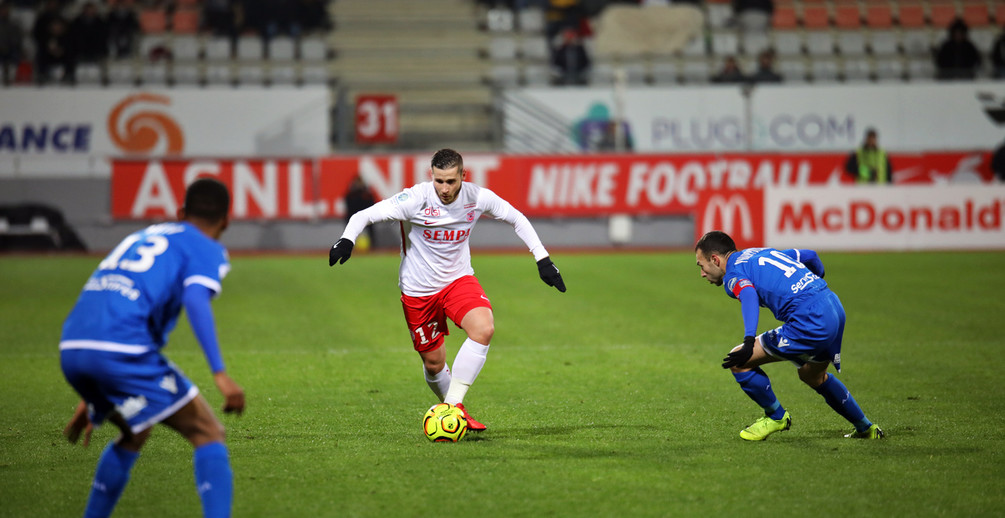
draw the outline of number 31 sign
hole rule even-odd
[[[396,96],[384,94],[360,94],[356,99],[355,119],[356,123],[356,142],[361,144],[380,143],[393,143],[397,141],[399,128],[398,121],[398,104]]]

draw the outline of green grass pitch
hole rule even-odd
[[[476,253],[472,263],[495,308],[496,332],[487,364],[466,399],[467,408],[490,429],[456,444],[432,444],[422,436],[420,418],[434,401],[404,327],[396,283],[396,254],[358,254],[345,265],[328,268],[325,256],[237,256],[214,309],[228,371],[247,390],[247,414],[224,417],[235,476],[234,517],[416,516],[709,516],[770,514],[778,516],[1002,516],[1005,512],[1005,254],[1000,252],[822,253],[828,280],[849,312],[841,377],[871,419],[888,433],[882,442],[843,439],[851,427],[800,381],[790,363],[765,367],[794,427],[759,444],[740,440],[737,432],[761,414],[718,363],[743,336],[738,304],[700,278],[692,252],[554,253],[568,286],[565,295],[541,283],[530,255]],[[105,443],[115,436],[113,426],[99,428],[89,449],[68,445],[60,434],[77,401],[59,370],[57,345],[61,323],[98,257],[1,256],[0,277],[0,517],[64,517],[82,514],[95,464]],[[116,516],[198,517],[189,445],[168,428],[158,427],[137,463]],[[223,403],[183,316],[165,352],[200,386],[214,408]],[[464,334],[454,327],[446,345],[451,361]],[[778,324],[764,311],[760,331]]]

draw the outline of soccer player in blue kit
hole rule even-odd
[[[87,447],[93,426],[109,420],[121,430],[121,435],[107,445],[98,461],[84,517],[109,517],[130,477],[130,471],[155,424],[161,422],[180,433],[193,445],[195,480],[205,517],[230,517],[233,487],[229,455],[224,442],[224,428],[198,389],[161,353],[183,307],[210,366],[216,385],[224,397],[224,412],[242,413],[246,400],[242,389],[227,375],[219,348],[210,301],[221,292],[221,281],[230,268],[226,249],[217,241],[228,225],[230,197],[226,186],[214,179],[201,178],[187,188],[183,207],[178,212],[179,222],[156,224],[129,235],[102,261],[87,282],[64,323],[60,345],[61,367],[66,378],[82,399],[64,433],[73,444],[83,435]]]
[[[845,386],[827,370],[831,362],[840,373],[840,352],[845,323],[845,313],[840,301],[824,280],[824,266],[814,251],[802,249],[777,250],[770,248],[751,248],[738,251],[732,238],[722,231],[710,231],[701,237],[695,246],[696,258],[702,277],[717,286],[723,286],[728,296],[740,301],[745,330],[743,344],[733,348],[723,361],[722,367],[730,369],[744,392],[765,411],[765,415],[740,432],[741,439],[760,442],[775,432],[787,430],[791,427],[791,416],[780,404],[771,388],[770,380],[760,365],[787,360],[797,365],[800,379],[818,392],[835,411],[854,425],[855,429],[844,437],[872,439],[883,438],[883,431],[868,419]],[[757,331],[760,306],[767,307],[783,325],[758,336]]]

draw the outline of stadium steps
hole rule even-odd
[[[493,98],[491,88],[486,81],[490,66],[482,58],[489,37],[478,28],[479,13],[473,2],[466,0],[380,0],[339,0],[329,5],[337,27],[327,39],[334,56],[328,68],[338,87],[345,89],[347,102],[352,103],[357,95],[367,93],[395,94],[399,103],[399,141],[395,149],[424,151],[449,146],[462,151],[485,151],[491,149],[494,135]]]

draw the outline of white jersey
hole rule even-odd
[[[474,274],[470,258],[469,238],[472,230],[481,215],[485,214],[510,223],[537,260],[549,256],[528,219],[510,204],[490,190],[469,182],[463,182],[454,201],[445,205],[439,198],[432,181],[418,184],[355,214],[350,218],[342,237],[355,242],[360,233],[369,225],[377,222],[398,220],[402,227],[401,265],[399,271],[399,287],[406,296],[428,296],[438,292],[460,277]]]

